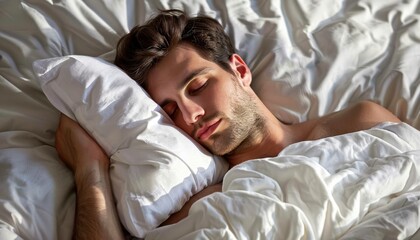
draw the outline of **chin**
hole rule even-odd
[[[228,145],[223,145],[223,147],[217,148],[213,148],[211,151],[213,154],[221,156],[229,155],[233,155],[231,154],[234,153],[237,148],[236,146]]]

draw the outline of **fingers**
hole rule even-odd
[[[61,114],[59,124],[56,132],[55,145],[58,155],[62,161],[64,163],[72,170],[74,170],[74,158],[75,160],[74,151],[73,147],[74,148],[73,144],[71,140],[71,132],[72,126],[76,126],[74,125],[78,124],[71,119],[63,114]]]
[[[99,165],[106,168],[109,168],[109,161],[108,157],[104,151],[94,139],[75,121],[65,115],[61,115],[59,125],[56,134],[56,148],[60,158],[69,168],[75,172],[77,169],[90,167]]]

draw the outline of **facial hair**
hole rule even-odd
[[[223,156],[224,155],[230,155],[252,146],[254,144],[256,139],[260,138],[264,133],[264,118],[258,114],[256,103],[250,94],[240,87],[238,83],[234,80],[231,80],[235,82],[235,92],[230,100],[231,112],[230,117],[225,114],[219,114],[228,126],[227,128],[220,132],[214,134],[209,138],[213,140],[211,145],[207,146],[210,151],[217,155]]]

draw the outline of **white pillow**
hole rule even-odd
[[[222,159],[210,154],[197,143],[174,126],[172,122],[158,105],[150,99],[146,92],[122,71],[114,65],[98,58],[74,55],[34,61],[33,67],[45,94],[53,105],[64,114],[79,122],[97,141],[111,157],[111,181],[120,219],[128,231],[134,236],[141,237],[164,221],[172,213],[177,212],[191,196],[207,186],[219,182],[228,168],[227,163]]]

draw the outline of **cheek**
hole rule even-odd
[[[214,95],[213,96],[209,96],[208,99],[212,99],[212,106],[216,111],[220,111],[224,112],[229,109],[232,99],[232,98],[236,96],[237,94],[233,88],[232,88],[228,85],[229,86],[225,86],[219,87],[221,88],[216,91],[214,91]]]
[[[194,128],[193,126],[186,124],[182,117],[177,117],[177,118],[173,120],[176,126],[181,129],[190,136],[192,136],[192,135]]]

